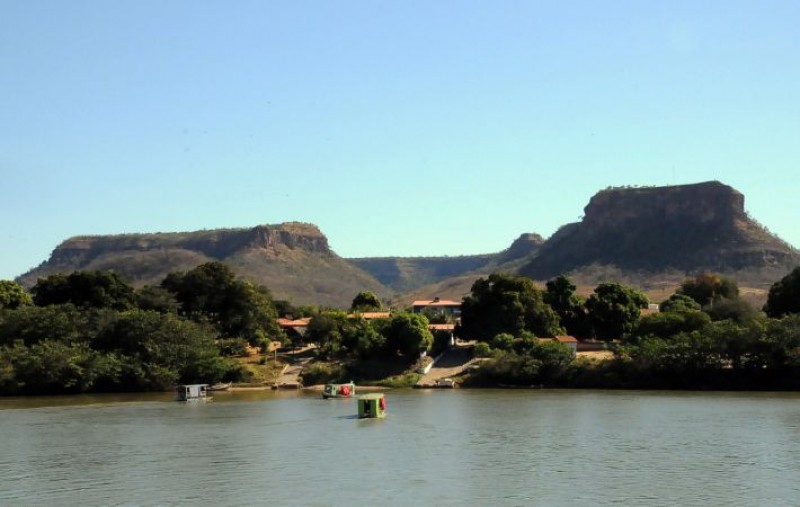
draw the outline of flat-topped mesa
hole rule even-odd
[[[52,253],[50,262],[58,264],[63,263],[87,262],[105,253],[116,251],[133,251],[142,252],[175,248],[197,251],[214,258],[224,258],[242,249],[251,248],[273,249],[281,246],[291,249],[301,249],[306,251],[328,255],[332,255],[327,239],[315,225],[296,222],[274,225],[262,225],[251,228],[206,230],[190,232],[129,234],[100,236],[76,236],[61,243]]]
[[[709,224],[733,223],[746,217],[744,206],[744,195],[733,188],[716,181],[695,184],[661,187],[622,187],[610,188],[599,192],[591,198],[584,210],[583,224],[591,228],[621,225],[629,221],[654,220],[660,222],[684,222],[688,220],[696,223]]]
[[[268,287],[276,298],[289,300],[297,304],[315,304],[333,307],[346,307],[358,291],[369,290],[384,298],[388,298],[388,289],[367,273],[355,267],[331,251],[326,237],[315,224],[291,222],[274,225],[259,225],[254,227],[206,230],[187,232],[130,234],[99,236],[76,236],[61,243],[46,262],[17,278],[24,287],[33,287],[38,279],[58,273],[69,273],[82,270],[112,270],[127,278],[135,287],[160,284],[167,274],[188,271],[204,263],[216,261],[224,262],[240,277]]]
[[[689,272],[708,270],[724,272],[758,269],[784,270],[797,263],[800,258],[795,250],[750,218],[744,210],[744,196],[733,188],[716,181],[695,184],[661,187],[627,187],[606,189],[593,196],[588,204],[582,222],[564,225],[540,248],[536,257],[521,269],[522,273],[537,279],[545,279],[593,265],[612,266],[624,271],[659,272],[674,270]]]

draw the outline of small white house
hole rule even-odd
[[[555,337],[556,340],[563,344],[567,345],[573,352],[573,354],[577,354],[577,348],[578,340],[574,337],[567,335],[560,335]]]
[[[184,385],[179,385],[176,390],[176,399],[179,401],[183,401],[206,400],[208,397],[208,384],[186,384]]]

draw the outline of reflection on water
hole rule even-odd
[[[673,393],[626,392],[449,390],[445,391],[388,391],[389,415],[386,420],[357,420],[354,400],[323,400],[317,395],[288,392],[216,393],[213,403],[177,403],[167,394],[17,399],[0,400],[0,504],[139,505],[201,504],[206,505],[470,505],[800,505],[800,487],[795,479],[800,466],[800,398],[797,394]]]

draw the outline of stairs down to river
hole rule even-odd
[[[428,372],[420,378],[415,387],[422,388],[437,387],[437,381],[458,376],[467,368],[477,360],[473,358],[473,345],[457,345],[445,351]]]

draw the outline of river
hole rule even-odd
[[[178,403],[167,394],[0,399],[0,505],[132,505],[419,506],[735,505],[760,506],[800,505],[800,393],[701,393],[543,390],[454,390],[435,391],[387,390],[389,416],[383,420],[357,420],[354,400],[323,400],[309,393],[283,392],[218,393],[211,403]]]

